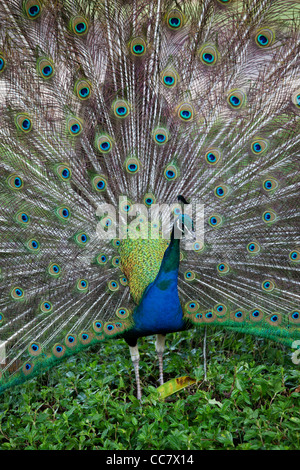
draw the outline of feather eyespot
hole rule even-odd
[[[300,251],[296,250],[294,250],[290,252],[289,255],[290,260],[297,263],[300,262]]]
[[[112,246],[115,248],[119,248],[121,244],[121,240],[117,238],[113,240],[112,241]]]
[[[178,109],[178,116],[181,120],[185,122],[189,122],[193,120],[194,115],[194,111],[193,107],[189,104],[187,103],[183,103]]]
[[[26,362],[23,366],[22,369],[22,373],[26,376],[31,375],[34,369],[34,364],[30,362]]]
[[[55,344],[52,349],[52,353],[56,358],[60,358],[64,356],[66,351],[66,349],[64,345],[60,344]]]
[[[42,352],[42,348],[40,344],[41,343],[36,342],[32,342],[28,347],[28,351],[31,356],[39,356]]]
[[[253,143],[252,141],[251,147],[252,153],[254,153],[256,155],[262,154],[268,148],[268,144],[266,140],[262,139],[256,139]]]
[[[1,53],[0,56],[0,75],[3,72],[6,66],[6,61],[3,55]]]
[[[267,292],[272,292],[275,288],[275,283],[273,281],[266,279],[268,280],[263,281],[262,285],[262,289]]]
[[[113,109],[115,116],[122,119],[128,116],[130,111],[130,109],[128,103],[124,100],[118,100],[114,103],[113,108]]]
[[[171,69],[166,69],[168,70],[163,71],[161,75],[161,80],[164,86],[168,88],[174,88],[176,85],[178,80],[178,76],[176,72],[175,71]]]
[[[16,116],[16,120],[15,120],[17,128],[24,133],[29,133],[32,129],[32,123],[31,119],[28,115],[24,114],[19,114]]]
[[[92,325],[93,331],[97,334],[101,333],[103,330],[103,326],[104,326],[102,322],[98,320],[95,320]]]
[[[155,143],[157,143],[159,145],[163,145],[167,143],[168,139],[168,132],[163,128],[158,128],[153,132],[153,136]]]
[[[127,308],[123,307],[121,307],[116,310],[116,316],[121,319],[125,319],[129,317],[130,316],[130,312]]]
[[[176,180],[179,175],[179,171],[177,167],[175,165],[171,164],[165,168],[164,173],[165,178],[169,181],[173,181]]]
[[[266,318],[266,321],[272,326],[277,326],[281,324],[282,317],[281,316],[279,313],[274,313]]]
[[[120,283],[122,286],[126,286],[128,285],[128,281],[126,277],[124,276],[119,278]]]
[[[86,345],[91,343],[94,337],[93,333],[91,332],[86,331],[82,331],[79,335],[79,340],[81,344]]]
[[[149,193],[145,194],[145,195],[143,199],[144,204],[148,207],[153,206],[151,205],[155,204],[156,200],[153,194],[152,193]]]
[[[208,46],[203,46],[200,51],[200,57],[201,61],[203,64],[211,66],[216,64],[218,58],[218,54],[217,49],[213,46],[206,45]]]
[[[71,177],[71,169],[68,165],[60,164],[56,166],[55,171],[62,181],[68,181]]]
[[[255,36],[255,40],[257,45],[262,48],[266,48],[272,45],[272,44],[274,40],[274,34],[272,31],[272,30],[265,28],[267,29],[262,29],[257,32]]]
[[[278,186],[278,181],[272,178],[267,178],[263,183],[263,189],[269,192],[270,191],[274,191]]]
[[[196,276],[195,272],[191,271],[186,271],[184,274],[184,278],[185,280],[191,282],[189,281],[193,281],[196,277]]]
[[[98,265],[102,265],[106,264],[108,260],[106,255],[103,253],[101,253],[97,256],[96,261]]]
[[[221,154],[220,150],[216,148],[211,148],[206,152],[205,157],[206,162],[212,165],[215,165],[220,160]]]
[[[84,17],[80,16],[77,16],[71,19],[71,21],[70,26],[71,24],[71,29],[73,32],[74,33],[79,36],[84,36],[88,31],[88,23],[86,19]]]
[[[300,322],[300,315],[299,311],[294,311],[289,314],[289,321],[292,323],[299,324]]]
[[[224,275],[222,274],[227,274],[230,270],[230,268],[228,264],[224,263],[220,263],[217,265],[217,269],[218,273]]]
[[[82,79],[80,79],[75,83],[75,87],[74,91],[77,97],[81,100],[86,100],[90,98],[91,97],[92,87],[90,82],[86,80]]]
[[[119,290],[119,285],[117,281],[113,280],[109,281],[107,285],[108,285],[108,287],[109,291],[114,292],[118,290]]]
[[[59,265],[55,263],[51,263],[48,268],[48,274],[52,276],[52,277],[56,277],[60,276],[61,272],[61,269]]]
[[[230,315],[230,319],[236,322],[243,322],[245,319],[245,313],[241,310],[236,310],[238,311],[231,312]]]
[[[240,109],[245,103],[246,99],[246,95],[240,90],[233,90],[233,91],[229,93],[227,100],[227,101],[229,105],[232,109]]]
[[[69,348],[75,348],[77,344],[77,336],[74,334],[68,334],[65,338],[65,345]]]
[[[214,193],[216,197],[221,198],[225,198],[228,194],[228,187],[224,185],[219,185],[214,189]]]
[[[197,253],[201,253],[199,252],[203,251],[204,247],[204,243],[201,241],[195,241],[193,245],[193,250]]]
[[[37,65],[37,69],[40,76],[45,79],[50,79],[54,74],[54,67],[53,63],[49,60],[45,58],[42,58],[38,60]]]
[[[265,223],[270,223],[275,222],[277,218],[277,214],[273,211],[272,210],[268,210],[263,213],[262,218]]]
[[[86,246],[89,241],[89,236],[84,232],[80,232],[76,234],[75,233],[74,238],[75,242],[80,246]]]
[[[18,190],[22,189],[24,184],[23,181],[23,179],[18,175],[12,175],[8,177],[7,182],[7,183],[11,189]]]
[[[251,254],[255,254],[259,253],[261,249],[259,244],[256,242],[250,242],[247,246],[247,251]]]
[[[105,176],[101,175],[97,175],[93,177],[92,182],[93,189],[98,192],[102,192],[106,190],[107,188],[107,180]]]
[[[125,165],[126,171],[130,174],[135,174],[139,171],[140,167],[140,164],[138,159],[134,157],[133,157],[126,159]]]
[[[264,316],[263,312],[259,309],[254,309],[251,313],[250,311],[249,317],[250,321],[254,322],[258,322],[262,320],[264,317]]]
[[[25,295],[23,289],[19,287],[14,287],[11,291],[10,293],[12,298],[15,300],[23,300]]]
[[[199,307],[200,306],[198,301],[194,300],[193,301],[187,302],[185,305],[185,311],[189,316],[189,314],[193,314],[198,311]]]
[[[120,265],[120,258],[117,256],[116,256],[112,258],[112,266],[115,267],[119,267]]]
[[[222,223],[222,217],[216,214],[214,215],[212,215],[209,219],[209,224],[214,228],[219,227]]]
[[[78,118],[72,117],[73,118],[69,118],[67,122],[67,129],[70,135],[72,136],[76,136],[80,135],[83,129],[83,127],[82,123]]]
[[[40,244],[39,243],[36,239],[32,238],[26,242],[26,246],[29,251],[34,252],[38,252],[40,248]]]
[[[130,47],[131,53],[135,56],[141,56],[145,54],[146,50],[146,43],[144,39],[140,37],[136,38],[134,38],[131,42]]]
[[[295,106],[299,109],[300,107],[300,90],[298,90],[294,93],[293,93],[292,97],[292,101]]]
[[[16,214],[16,221],[26,225],[29,224],[30,220],[30,218],[28,214],[22,211]]]
[[[3,314],[0,312],[0,326],[4,323],[5,319]]]
[[[227,311],[227,307],[223,304],[220,303],[220,304],[215,305],[213,309],[217,316],[218,321],[223,320],[224,320],[228,317],[226,315]]]
[[[176,10],[174,9],[169,12],[167,16],[167,24],[170,29],[175,30],[181,29],[183,25],[183,17],[182,13],[178,10]]]
[[[48,301],[43,301],[40,305],[40,309],[41,313],[50,313],[53,309],[52,303]]]
[[[111,152],[113,145],[112,139],[108,136],[108,135],[104,134],[96,138],[96,146],[98,149],[102,154],[107,154]]]
[[[71,213],[69,208],[65,206],[62,206],[55,209],[55,213],[60,220],[65,221],[69,219],[70,219]]]
[[[23,3],[23,8],[28,18],[33,20],[34,19],[38,18],[40,16],[42,8],[41,6],[41,2],[38,0],[25,0]]]
[[[85,279],[79,279],[76,283],[76,287],[77,291],[81,292],[82,293],[87,291],[88,289],[88,281]]]

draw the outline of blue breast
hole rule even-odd
[[[146,289],[139,305],[135,310],[133,316],[135,326],[132,332],[138,336],[145,336],[153,334],[173,332],[183,330],[185,325],[182,308],[179,300],[177,282],[178,284],[179,249],[179,245],[171,243],[165,253],[160,270],[155,280]]]

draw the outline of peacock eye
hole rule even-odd
[[[172,10],[168,13],[167,18],[167,24],[170,29],[175,30],[180,29],[183,25],[183,17],[182,13],[178,10]]]
[[[266,223],[270,223],[274,222],[277,218],[277,216],[275,212],[270,210],[271,211],[265,211],[262,216],[264,222]]]
[[[83,80],[78,80],[75,85],[75,89],[74,90],[77,97],[81,100],[87,100],[91,95],[91,89],[92,91],[91,83],[86,80],[85,80],[81,79]]]
[[[179,117],[182,121],[187,122],[192,121],[192,120],[194,116],[194,111],[193,107],[189,104],[187,103],[183,103],[178,109],[178,115]]]
[[[29,133],[32,129],[32,122],[30,117],[24,114],[19,114],[16,116],[16,120],[15,120],[17,128],[24,133]]]
[[[40,0],[25,0],[24,5],[23,7],[26,14],[29,19],[33,20],[37,18],[38,18],[41,13],[41,5]]]
[[[128,116],[130,111],[129,106],[124,100],[118,100],[114,103],[113,107],[114,113],[116,117],[120,118],[124,118]]]
[[[219,274],[227,274],[230,270],[229,266],[225,263],[219,263],[217,266],[217,270]]]
[[[23,188],[23,181],[21,177],[17,175],[11,175],[7,180],[7,182],[10,188],[15,190],[19,190]]]
[[[300,260],[300,251],[295,250],[291,252],[290,251],[289,257],[291,261],[296,262],[298,263]]]
[[[127,172],[131,174],[135,174],[139,171],[140,165],[140,164],[137,158],[133,157],[128,159],[127,159],[125,163],[125,167]]]
[[[163,128],[158,128],[154,131],[153,136],[154,140],[157,144],[161,145],[166,143],[168,140],[168,135],[167,131]]]
[[[217,215],[212,215],[209,219],[209,224],[213,227],[215,228],[216,227],[220,226],[222,223],[222,217],[216,214]]]
[[[166,167],[164,171],[164,175],[167,180],[171,181],[175,180],[178,176],[179,172],[176,166],[171,164]]]
[[[0,53],[0,73],[2,73],[3,72],[5,68],[6,62],[3,56]]]
[[[70,22],[71,29],[77,36],[81,36],[85,35],[88,31],[88,23],[86,19],[84,17],[80,16],[77,16],[72,19],[71,20],[71,24]]]
[[[216,48],[213,46],[204,46],[200,51],[200,58],[202,63],[206,65],[212,65],[216,64],[218,55]]]
[[[224,185],[219,185],[221,186],[217,186],[214,190],[214,194],[219,198],[225,198],[228,193],[228,188]]]
[[[274,38],[274,33],[269,29],[262,29],[256,33],[255,40],[257,45],[262,48],[266,48],[270,46],[273,42]]]
[[[51,78],[54,74],[54,67],[53,63],[49,60],[45,58],[42,58],[38,60],[37,64],[37,68],[38,72],[42,77],[42,78],[47,79]]]
[[[240,90],[233,90],[228,96],[227,101],[231,108],[234,109],[240,109],[245,103],[246,99],[246,95]]]
[[[67,123],[67,128],[71,136],[78,136],[82,132],[83,128],[81,121],[79,119],[72,117],[74,118],[70,118]]]
[[[138,38],[133,39],[131,42],[130,49],[132,54],[136,56],[141,56],[145,54],[146,50],[146,44],[143,38],[138,37]]]
[[[171,69],[166,69],[161,73],[161,77],[162,83],[165,87],[171,89],[175,87],[177,83],[178,79],[178,76],[175,70]]]
[[[113,144],[112,140],[109,136],[105,134],[106,135],[100,135],[96,140],[96,145],[99,151],[103,154],[107,154],[111,152]]]
[[[89,241],[89,236],[84,232],[80,232],[76,234],[75,233],[74,239],[77,244],[77,245],[81,246],[85,246]]]

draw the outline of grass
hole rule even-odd
[[[202,331],[192,331],[168,335],[166,353],[164,358],[165,380],[188,374],[197,378],[197,383],[163,401],[159,399],[157,392],[158,368],[153,337],[140,341],[141,364],[140,371],[144,393],[141,405],[135,397],[134,373],[127,346],[122,340],[111,341],[94,350],[72,358],[44,375],[0,396],[0,449],[33,449],[66,450],[70,449],[145,450],[179,450],[224,449],[253,450],[300,449],[300,368],[291,362],[291,352],[266,340],[259,340],[214,329],[208,329],[208,381],[203,381]]]

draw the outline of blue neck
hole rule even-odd
[[[155,280],[148,286],[143,295],[141,302],[135,310],[133,315],[135,326],[132,332],[134,336],[145,336],[159,333],[164,334],[184,329],[185,324],[183,320],[183,314],[178,294],[178,275],[180,251],[179,239],[174,239],[174,235],[172,231],[171,241],[164,255],[159,272]]]

